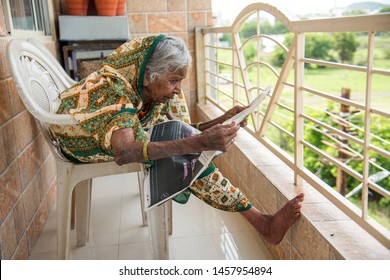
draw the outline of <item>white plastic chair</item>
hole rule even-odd
[[[43,45],[35,42],[37,46],[33,45],[33,40],[12,39],[8,44],[7,51],[13,79],[19,94],[28,111],[34,116],[41,128],[56,160],[57,171],[57,254],[59,259],[67,259],[70,235],[72,193],[75,189],[77,246],[83,246],[87,243],[89,235],[90,202],[91,194],[91,179],[96,177],[133,172],[138,172],[139,187],[140,187],[143,222],[147,223],[143,205],[143,175],[142,164],[135,163],[119,166],[114,162],[76,164],[66,159],[62,153],[58,143],[48,127],[49,124],[71,125],[77,123],[73,116],[55,114],[60,103],[59,94],[73,82],[53,56],[47,51],[41,51]],[[169,216],[171,205],[166,204],[148,212],[149,229],[152,243],[154,258],[159,259],[169,259],[168,244],[168,234],[171,230],[171,219],[165,217]]]

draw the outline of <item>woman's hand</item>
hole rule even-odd
[[[240,128],[240,126],[236,126],[234,122],[227,125],[218,124],[204,131],[198,136],[200,141],[202,145],[205,149],[203,150],[219,150],[223,152],[227,151],[233,143],[238,131]]]
[[[235,106],[227,111],[224,115],[225,120],[227,120],[244,110],[249,106],[242,107],[244,106],[235,105],[237,106]],[[246,118],[239,124],[241,127],[245,127],[247,124],[247,118]]]

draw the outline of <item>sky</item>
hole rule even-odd
[[[390,0],[323,0],[212,0],[212,6],[213,12],[217,14],[220,12],[223,18],[232,20],[238,15],[240,11],[248,5],[255,2],[260,2],[269,3],[274,6],[279,7],[284,7],[291,11],[293,14],[300,15],[310,13],[315,13],[327,11],[335,7],[345,7],[353,3],[371,1],[390,5]]]

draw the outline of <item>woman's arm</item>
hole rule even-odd
[[[200,131],[203,131],[208,129],[218,124],[222,124],[223,123],[227,120],[234,116],[242,111],[248,107],[237,106],[239,105],[237,105],[232,108],[219,117],[213,120],[208,121],[199,123],[197,127]],[[247,124],[245,119],[244,121],[240,123],[241,128],[242,127],[245,127]],[[192,124],[195,126],[198,124]]]
[[[219,150],[225,152],[232,144],[240,127],[233,123],[228,125],[223,125],[219,124],[210,129],[205,130],[200,134],[188,138],[172,141],[150,142],[147,146],[147,155],[150,160],[155,160],[168,157],[201,152],[208,150]],[[134,142],[134,134],[132,128],[125,128],[113,132],[111,140],[115,162],[120,165],[132,162],[144,162],[144,142]]]

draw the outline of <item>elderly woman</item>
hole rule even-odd
[[[240,126],[232,124],[222,125],[224,121],[241,111],[242,107],[236,106],[217,119],[195,125],[202,133],[180,140],[157,142],[149,142],[147,131],[156,124],[174,118],[189,122],[189,116],[181,90],[181,82],[186,77],[191,61],[191,57],[182,39],[161,35],[132,39],[116,49],[104,62],[103,67],[61,94],[61,104],[57,114],[72,114],[80,123],[75,126],[52,126],[52,131],[58,139],[65,155],[71,160],[78,162],[114,161],[120,165],[132,162],[147,162],[163,158],[211,150],[227,151],[232,144]],[[263,214],[251,204],[245,196],[236,188],[212,165],[201,179],[197,180],[186,190],[213,207],[226,211],[239,212],[251,223],[268,243],[277,244],[282,240],[286,232],[299,216],[303,194],[299,195],[289,202],[273,216]]]

